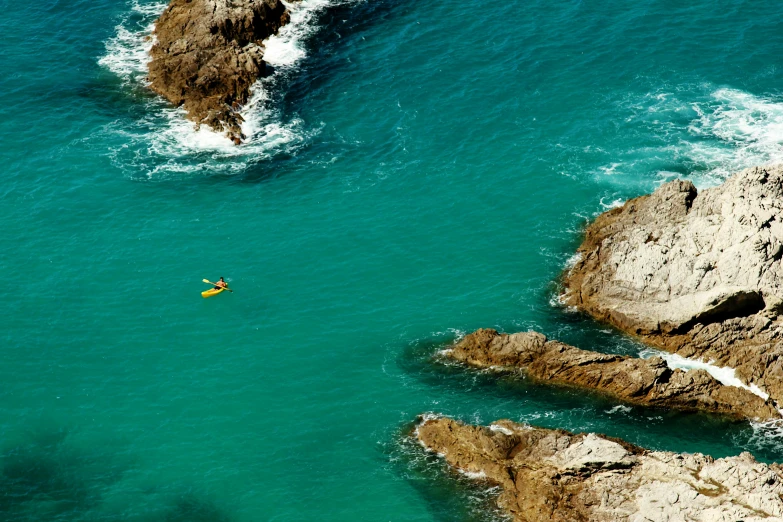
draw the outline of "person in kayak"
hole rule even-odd
[[[215,291],[223,288],[227,288],[227,283],[225,282],[223,277],[220,277],[219,281],[216,282],[214,287]]]

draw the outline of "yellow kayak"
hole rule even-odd
[[[208,298],[219,294],[225,290],[225,288],[215,289],[213,288],[202,292],[201,294],[203,298]]]

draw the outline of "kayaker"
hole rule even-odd
[[[214,289],[218,290],[222,288],[227,288],[227,283],[225,282],[223,277],[219,277],[221,278],[215,283],[215,285]]]

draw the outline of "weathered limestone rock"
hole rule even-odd
[[[630,403],[636,404],[713,412],[743,418],[763,420],[780,419],[781,415],[773,403],[743,388],[723,385],[704,370],[671,370],[660,357],[645,359],[587,351],[555,341],[548,341],[544,335],[534,332],[503,334],[491,329],[481,329],[466,336],[444,354],[448,357],[475,367],[503,369],[514,371],[521,370],[536,380],[549,383],[574,386],[598,391]]]
[[[152,49],[148,72],[151,88],[178,106],[183,106],[189,118],[198,124],[206,124],[219,132],[224,132],[236,143],[243,139],[240,126],[242,119],[237,111],[247,101],[251,86],[267,72],[262,41],[274,34],[289,21],[289,13],[279,0],[172,0],[155,25],[156,42]]]
[[[681,454],[659,451],[648,451],[616,439],[594,434],[573,434],[560,430],[541,429],[502,420],[488,427],[466,425],[447,418],[423,420],[415,429],[415,436],[425,448],[441,454],[449,464],[463,471],[480,474],[503,488],[497,502],[516,522],[628,522],[685,520],[699,522],[733,521],[757,522],[783,519],[783,470],[778,466],[759,463],[748,453],[717,460],[701,454]]]
[[[646,342],[686,357],[698,358],[736,369],[738,377],[748,384],[754,383],[783,405],[783,200],[783,166],[750,168],[733,176],[722,185],[699,192],[689,181],[674,181],[663,185],[652,194],[629,200],[623,207],[603,213],[587,229],[583,244],[579,248],[580,260],[564,277],[564,303],[578,308],[625,331],[639,336]]]

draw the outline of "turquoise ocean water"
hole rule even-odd
[[[403,437],[418,413],[439,412],[477,423],[504,417],[548,427],[604,432],[652,448],[729,455],[749,450],[762,460],[783,460],[783,441],[775,427],[726,422],[715,417],[631,408],[581,392],[538,387],[435,363],[431,356],[454,338],[482,326],[514,331],[533,328],[584,348],[638,354],[635,343],[558,305],[556,280],[579,243],[581,228],[597,213],[680,175],[706,188],[739,168],[783,159],[783,97],[780,60],[782,4],[770,1],[620,2],[445,2],[304,0],[295,7],[293,24],[267,45],[277,72],[260,84],[246,114],[250,143],[237,149],[208,131],[197,131],[143,86],[150,25],[165,5],[144,0],[0,1],[3,60],[0,139],[0,267],[3,277],[0,353],[0,521],[416,521],[487,520],[487,492],[451,475]],[[204,301],[202,278],[226,277],[236,292]]]

